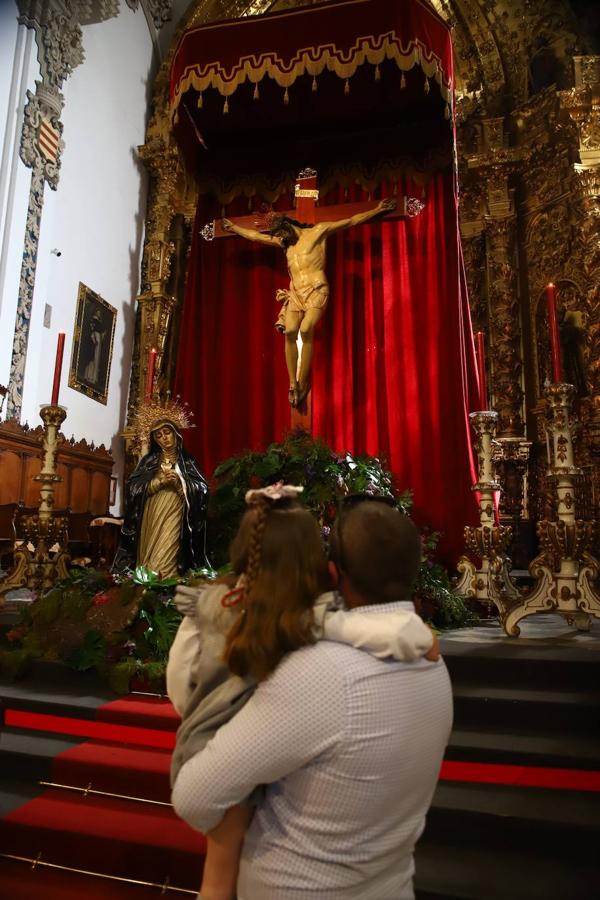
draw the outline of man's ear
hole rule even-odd
[[[332,587],[338,587],[340,580],[340,576],[338,568],[336,564],[332,560],[328,560],[328,569],[331,579]]]

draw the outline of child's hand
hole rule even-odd
[[[441,654],[439,641],[436,635],[432,631],[433,637],[433,642],[432,646],[425,656],[427,660],[435,662],[440,658]]]

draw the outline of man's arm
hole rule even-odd
[[[354,226],[363,224],[396,209],[397,205],[397,201],[392,198],[388,198],[381,201],[374,209],[359,213],[351,217],[333,222],[325,222],[321,223],[322,233],[328,235]]]
[[[215,828],[221,821],[227,809],[244,801],[257,785],[276,782],[333,748],[343,735],[345,724],[344,681],[342,675],[310,647],[290,654],[280,665],[275,673],[259,686],[248,702],[232,720],[221,728],[203,751],[190,759],[180,770],[173,790],[172,801],[177,814],[194,828],[206,832]]]
[[[224,218],[221,223],[224,230],[234,233],[246,239],[262,243],[281,247],[280,241],[268,234],[263,233],[253,229],[244,228],[232,222],[231,220]]]

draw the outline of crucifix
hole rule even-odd
[[[271,212],[263,217],[265,222],[256,222],[256,214],[213,222],[203,228],[201,234],[209,240],[234,234],[253,241],[282,248],[286,254],[290,283],[288,289],[277,290],[276,299],[283,305],[275,327],[285,335],[285,356],[289,379],[288,399],[293,410],[300,414],[293,417],[293,425],[310,426],[310,380],[314,329],[324,314],[329,295],[329,285],[325,271],[326,243],[329,236],[341,230],[379,218],[403,218],[418,215],[425,205],[417,199],[404,197],[400,205],[391,197],[376,204],[366,201],[318,207],[317,173],[311,169],[300,172],[295,187],[295,209],[283,212]],[[298,336],[302,342],[299,349]]]

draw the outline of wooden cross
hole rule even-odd
[[[277,215],[284,215],[303,223],[313,224],[338,221],[373,209],[376,204],[371,201],[362,201],[321,206],[317,206],[319,195],[316,170],[304,169],[297,177],[295,185],[295,209],[283,211],[277,211]],[[384,214],[381,218],[390,219],[413,218],[421,212],[425,204],[418,199],[405,196],[399,199],[396,209]],[[299,407],[291,407],[291,428],[301,428],[310,433],[312,428],[311,390]],[[207,240],[235,236],[235,233],[223,228],[220,220],[214,220],[203,227],[199,233]],[[229,220],[242,228],[266,232],[270,229],[266,221],[262,224],[256,221],[257,213],[233,218]]]
[[[284,215],[312,225],[322,221],[331,222],[346,218],[373,208],[376,204],[372,201],[360,201],[322,206],[317,206],[319,195],[316,170],[306,169],[298,174],[295,185],[295,208],[283,211],[277,211],[277,215]],[[399,199],[397,208],[381,217],[387,220],[407,218],[413,218],[421,212],[425,205],[421,200],[405,196]],[[203,227],[200,233],[207,240],[236,236],[232,232],[226,231],[221,224],[221,220],[214,220]],[[269,227],[266,223],[262,225],[256,221],[257,213],[230,218],[236,225],[260,231],[268,231]]]

